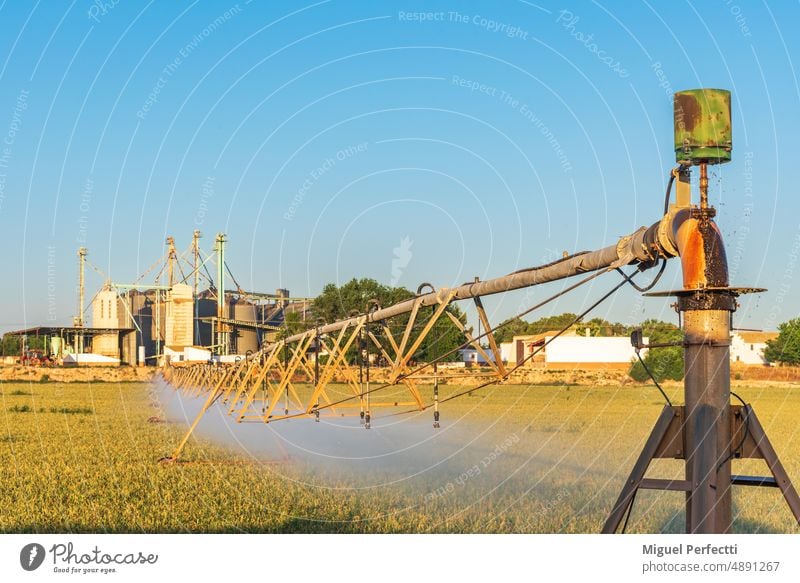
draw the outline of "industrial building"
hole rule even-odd
[[[205,254],[199,247],[200,232],[195,230],[190,249],[179,254],[172,237],[167,238],[168,251],[155,266],[161,266],[152,284],[141,282],[147,271],[132,284],[118,283],[107,277],[90,301],[91,325],[85,323],[85,267],[88,261],[86,248],[78,249],[79,290],[78,309],[71,326],[40,326],[8,333],[21,337],[21,361],[26,359],[26,338],[44,337],[45,351],[36,359],[69,365],[157,365],[169,360],[228,360],[257,351],[268,338],[273,338],[284,324],[286,314],[297,313],[303,322],[307,317],[312,298],[292,298],[287,289],[278,289],[273,293],[247,292],[238,287],[224,259],[226,235],[216,235],[213,253]],[[225,290],[226,274],[236,285],[236,289]],[[217,277],[212,277],[205,263],[215,264]],[[99,268],[92,266],[96,272],[103,274]],[[201,279],[206,284],[201,291]]]

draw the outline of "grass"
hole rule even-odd
[[[352,446],[371,442],[385,449],[398,434],[416,445],[404,454],[355,461],[338,458],[322,464],[316,456],[293,455],[289,464],[255,463],[241,447],[225,446],[204,437],[190,441],[183,455],[188,464],[164,465],[156,461],[170,452],[186,430],[183,423],[149,423],[147,419],[166,416],[154,387],[146,384],[50,384],[38,387],[35,396],[25,392],[25,383],[0,385],[0,532],[598,532],[661,409],[658,393],[652,387],[500,386],[442,404],[442,430],[431,429],[432,412],[405,418],[395,434],[382,428],[379,410],[373,431],[346,432],[340,451],[344,457]],[[795,386],[774,384],[746,385],[737,382],[734,390],[753,405],[795,485],[800,486],[799,434],[796,419],[800,406],[800,393]],[[734,493],[735,532],[799,532],[778,490],[769,488],[737,488]],[[634,532],[680,532],[683,518],[683,494],[648,491],[638,495],[628,530]],[[659,459],[649,472],[652,477],[680,477],[682,462]],[[306,420],[282,422],[310,435],[327,435],[325,426]],[[269,443],[278,424],[242,426],[261,442]],[[735,461],[734,472],[766,475],[761,461]],[[443,386],[441,398],[461,388]],[[680,388],[670,387],[671,396],[680,397]],[[200,424],[206,427],[214,422],[210,417]],[[331,439],[319,446],[335,447]]]

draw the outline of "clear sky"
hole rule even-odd
[[[229,234],[228,262],[242,287],[266,291],[285,286],[296,295],[315,295],[325,283],[367,277],[415,289],[420,282],[448,286],[550,261],[564,252],[599,248],[659,218],[668,171],[674,166],[671,93],[684,88],[717,87],[733,91],[734,162],[712,168],[711,197],[727,244],[733,284],[770,288],[768,293],[742,300],[737,325],[769,329],[798,314],[797,263],[800,250],[800,150],[798,2],[713,2],[410,2],[135,2],[124,0],[1,3],[0,11],[0,227],[6,240],[0,330],[71,321],[76,306],[76,248],[85,245],[93,262],[119,282],[130,282],[164,252],[164,237],[173,234],[180,249],[189,246],[192,229],[200,228],[209,251],[217,231]],[[667,299],[640,299],[632,290],[621,292],[596,314],[631,323],[650,316],[675,320]],[[509,316],[558,288],[554,285],[531,293],[519,292],[485,302],[496,320]],[[552,311],[576,311],[618,281],[610,274],[579,294],[563,299]],[[660,289],[679,286],[677,262],[671,262]],[[102,282],[92,273],[89,288]]]

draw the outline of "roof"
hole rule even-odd
[[[42,335],[57,335],[63,333],[75,333],[82,332],[87,335],[107,334],[116,333],[126,333],[133,332],[136,328],[104,328],[86,327],[64,326],[38,326],[30,328],[6,332],[8,336],[18,336],[25,335],[29,336]]]
[[[748,331],[738,331],[738,330],[733,333],[738,336],[746,343],[754,344],[761,343],[765,343],[769,340],[774,340],[779,336],[778,332]]]
[[[270,324],[253,321],[228,318],[220,318],[216,316],[205,316],[198,319],[202,321],[213,321],[231,325],[242,328],[253,329],[276,330],[281,330],[281,327]]]

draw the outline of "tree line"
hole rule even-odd
[[[304,331],[317,323],[330,323],[367,310],[368,303],[374,300],[384,307],[412,298],[416,295],[406,288],[387,286],[371,278],[353,279],[341,286],[331,283],[326,285],[312,303],[310,317],[304,323],[299,312],[286,312],[283,335],[289,335]],[[681,342],[682,331],[675,324],[655,319],[649,319],[635,326],[609,321],[602,318],[594,318],[577,324],[582,334],[588,329],[590,336],[627,336],[636,328],[641,328],[644,336],[652,343]],[[446,315],[438,320],[413,357],[417,361],[428,362],[446,355],[442,360],[449,361],[459,360],[460,356],[457,350],[464,342],[464,335]],[[514,336],[541,334],[566,328],[576,319],[576,313],[564,313],[529,321],[514,317],[503,322],[494,333],[497,343],[510,342]],[[767,342],[765,357],[768,361],[788,365],[800,365],[800,317],[780,324],[778,338]],[[672,346],[648,351],[644,359],[647,366],[658,380],[670,379],[681,380],[683,376],[683,346]],[[372,332],[385,347],[391,344],[382,325],[384,323],[394,339],[401,337],[409,319],[409,314],[405,314],[372,326]],[[20,338],[5,334],[0,349],[3,355],[19,354]],[[630,374],[635,380],[644,381],[649,376],[638,361],[631,366]],[[466,327],[466,315],[455,303],[446,309]],[[434,308],[425,308],[419,312],[416,327],[422,327]],[[27,344],[31,349],[44,348],[44,337],[30,337]],[[347,358],[351,362],[356,362],[358,347],[353,345]]]

